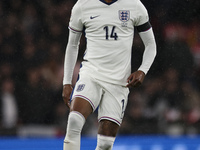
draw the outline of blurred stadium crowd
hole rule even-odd
[[[0,3],[0,105],[0,135],[16,134],[17,129],[22,126],[31,125],[38,125],[55,126],[57,130],[57,135],[64,135],[67,121],[68,110],[62,100],[62,91],[63,65],[65,50],[68,38],[68,25],[71,9],[76,0],[16,0],[1,0]],[[132,89],[129,97],[129,101],[123,122],[119,134],[196,134],[200,133],[200,30],[199,26],[200,22],[200,1],[192,0],[171,0],[155,1],[141,0],[147,8],[155,34],[157,43],[158,54],[152,67],[145,79],[144,83],[140,88]],[[144,47],[137,33],[134,40],[132,63],[132,71],[136,70],[141,62]],[[95,134],[97,126],[96,112],[88,120],[84,128],[83,134],[88,135]],[[81,59],[85,49],[85,40],[83,37],[80,47],[80,51],[75,71],[73,84],[75,83],[78,72]]]

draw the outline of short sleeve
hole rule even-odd
[[[83,25],[81,17],[82,16],[81,13],[81,7],[79,7],[79,3],[77,2],[72,9],[70,20],[69,24],[69,28],[74,31],[78,32],[82,32],[83,28]]]
[[[149,18],[148,13],[145,7],[141,2],[142,1],[138,0],[137,11],[137,19],[135,23],[135,26],[139,26],[144,24],[149,21]]]

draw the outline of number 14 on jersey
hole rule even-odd
[[[114,40],[117,40],[118,37],[116,32],[115,31],[115,26],[112,27],[111,33],[108,31],[110,31],[109,28],[111,27],[106,26],[102,29],[104,29],[106,33],[105,34],[106,41],[107,40],[111,39],[109,38],[114,38]],[[110,35],[110,36],[109,37],[109,35]]]

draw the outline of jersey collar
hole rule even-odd
[[[114,0],[110,3],[108,3],[104,0],[99,0],[102,2],[108,5],[110,5],[116,2],[117,1],[119,0]]]

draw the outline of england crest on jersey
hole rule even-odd
[[[127,25],[127,23],[126,23],[130,18],[130,11],[128,10],[119,10],[119,18],[122,22],[122,27],[126,27]]]
[[[130,11],[128,10],[119,10],[119,19],[123,22],[127,22],[130,18]]]

